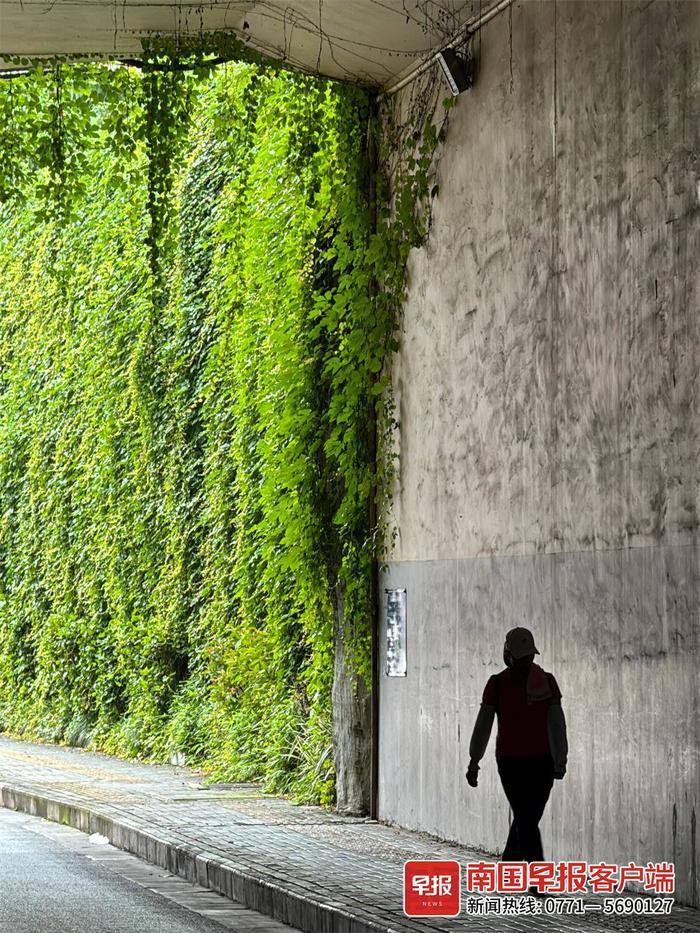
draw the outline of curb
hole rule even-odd
[[[99,833],[108,838],[111,844],[172,873],[275,919],[309,933],[390,933],[419,929],[411,923],[387,926],[386,922],[378,922],[349,913],[342,905],[316,901],[240,869],[233,863],[186,844],[164,840],[126,821],[119,821],[97,809],[24,790],[0,782],[0,802],[3,807],[73,827],[87,834]]]

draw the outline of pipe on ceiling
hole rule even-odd
[[[509,7],[515,0],[501,0],[481,14],[471,19],[466,23],[443,44],[441,48],[453,47],[467,39],[497,15]],[[388,87],[381,93],[379,97],[388,97],[399,91],[429,69],[436,61],[437,52],[431,52],[428,57],[416,66],[404,77],[396,83]]]

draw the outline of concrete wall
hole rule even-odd
[[[673,859],[680,899],[698,905],[699,688],[700,552],[698,548],[700,307],[700,8],[695,2],[529,2],[512,7],[512,54],[507,11],[483,28],[477,85],[457,101],[441,160],[429,242],[411,257],[408,295],[394,372],[400,469],[392,510],[399,534],[381,584],[408,590],[408,676],[380,679],[380,815],[386,819],[499,852],[506,838],[508,811],[496,774],[492,739],[476,792],[464,782],[469,738],[486,678],[501,668],[502,636],[516,623],[532,627],[545,665],[560,681],[570,737],[570,766],[565,782],[557,782],[543,822],[546,851],[555,859],[582,858],[619,862]]]

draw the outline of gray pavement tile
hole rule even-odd
[[[408,933],[430,930],[473,933],[502,931],[563,931],[638,933],[699,933],[698,912],[676,906],[671,917],[601,917],[598,913],[582,917],[512,916],[488,917],[463,915],[457,919],[411,919],[402,914],[402,862],[412,858],[446,858],[461,862],[490,859],[485,853],[372,821],[343,817],[314,806],[298,807],[286,800],[265,795],[252,784],[208,785],[205,776],[191,769],[124,761],[98,753],[22,742],[0,737],[0,784],[60,802],[69,802],[91,810],[136,834],[141,831],[151,837],[148,850],[155,858],[157,843],[177,845],[183,851],[221,864],[235,873],[234,886],[242,883],[240,874],[266,882],[266,898],[280,898],[280,890],[310,903],[324,904],[386,930]],[[148,885],[167,884],[154,872]],[[107,861],[115,857],[113,850],[94,856]]]

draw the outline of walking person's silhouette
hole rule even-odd
[[[477,787],[479,762],[485,753],[495,715],[498,721],[496,756],[498,770],[513,816],[507,841],[502,857],[503,861],[543,861],[543,853],[539,824],[555,779],[561,779],[565,776],[568,751],[565,720],[560,702],[561,694],[554,676],[534,663],[534,655],[538,654],[531,631],[518,626],[507,633],[503,654],[506,669],[490,678],[486,685],[470,744],[470,761],[466,776],[470,786]]]

